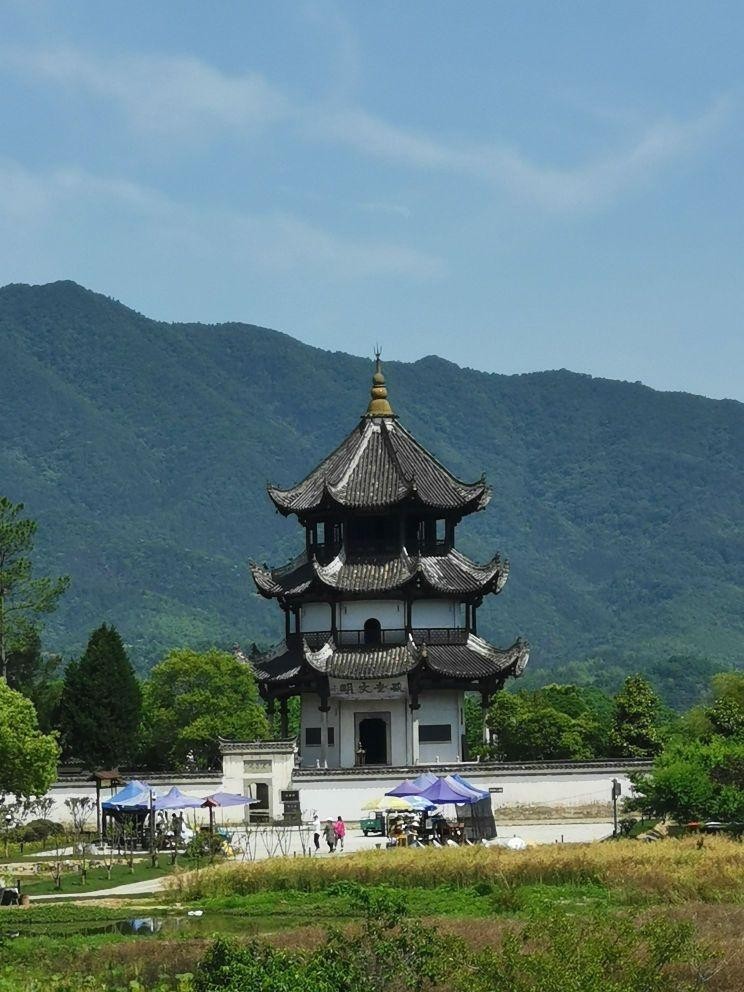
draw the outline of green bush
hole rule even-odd
[[[487,949],[473,956],[465,967],[456,973],[455,992],[617,992],[687,992],[704,984],[687,980],[681,970],[686,965],[703,963],[706,954],[694,943],[691,925],[653,918],[639,926],[627,917],[599,912],[582,917],[572,913],[556,912],[554,906],[549,912],[539,913],[521,930],[507,933],[498,949]]]

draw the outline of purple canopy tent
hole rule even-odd
[[[419,794],[423,798],[438,804],[446,803],[473,804],[482,798],[481,794],[465,788],[454,781],[441,778]]]
[[[391,796],[406,797],[420,795],[429,787],[436,783],[438,780],[437,776],[429,772],[424,772],[415,779],[407,779],[385,794]]]
[[[416,787],[411,779],[407,779],[389,791],[384,794],[387,796],[405,798],[419,794],[420,790],[416,788]]]
[[[209,809],[210,827],[210,834],[213,833],[214,825],[214,809],[217,807],[228,807],[240,805],[248,805],[257,804],[260,800],[247,796],[222,792],[217,792],[206,797],[199,805]]]

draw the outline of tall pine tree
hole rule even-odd
[[[610,733],[610,745],[615,756],[623,758],[640,758],[653,757],[661,751],[662,743],[659,733],[660,701],[649,682],[640,674],[627,676],[622,688],[614,699],[615,709],[612,729]]]
[[[104,624],[91,634],[85,653],[79,660],[71,662],[66,669],[60,705],[60,727],[66,757],[80,760],[89,769],[117,767],[130,761],[135,752],[141,712],[141,691],[120,636],[115,627]]]

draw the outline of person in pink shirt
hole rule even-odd
[[[335,835],[341,851],[344,849],[344,839],[346,831],[345,824],[341,816],[338,816],[337,820],[333,825]]]

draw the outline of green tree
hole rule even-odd
[[[614,698],[615,709],[612,729],[610,733],[610,746],[616,756],[626,758],[638,758],[651,757],[661,750],[662,744],[658,728],[660,713],[660,701],[649,682],[640,673],[626,677],[622,690]]]
[[[60,673],[61,659],[58,655],[42,654],[41,643],[38,632],[34,631],[25,645],[9,654],[7,685],[31,699],[36,709],[40,728],[45,734],[56,728],[58,723],[58,710],[63,681]]]
[[[652,771],[648,774],[634,776],[634,786],[637,796],[630,804],[650,815],[671,818],[680,822],[707,820],[744,821],[744,743],[717,737],[708,742],[677,740],[667,744],[655,760]]]
[[[66,755],[81,759],[89,769],[117,766],[131,760],[136,750],[141,712],[141,691],[119,634],[114,627],[104,624],[91,634],[85,653],[79,660],[71,662],[66,669],[60,703],[60,727]]]
[[[150,767],[183,767],[191,753],[198,768],[218,767],[220,762],[218,737],[248,740],[267,738],[269,726],[251,669],[230,654],[214,649],[201,653],[188,649],[179,649],[171,652],[153,668],[149,679],[144,686],[143,709],[143,756]]]
[[[487,721],[492,733],[492,748],[494,755],[503,760],[587,760],[607,755],[607,738],[611,700],[598,690],[567,685],[551,685],[534,691],[503,692],[498,693],[488,713]]]
[[[9,660],[12,654],[24,650],[37,630],[40,616],[54,611],[58,600],[69,584],[69,578],[32,577],[32,564],[29,556],[32,550],[37,526],[36,522],[22,517],[23,504],[14,504],[5,497],[0,497],[0,674],[7,682]]]
[[[714,675],[711,681],[711,689],[714,701],[725,700],[731,701],[744,711],[744,672],[739,671],[735,672],[725,672]]]
[[[40,733],[34,707],[30,700],[8,687],[5,682],[0,681],[0,795],[11,794],[25,797],[44,794],[55,780],[59,748],[54,737]]]

